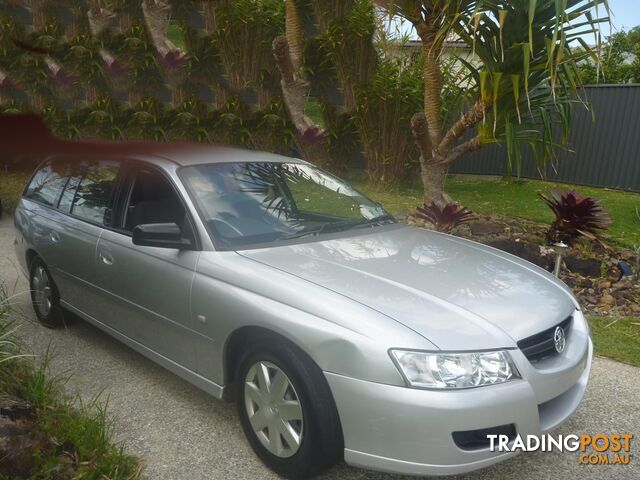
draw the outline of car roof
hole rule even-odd
[[[94,157],[96,156],[115,155],[119,157],[126,157],[149,161],[155,164],[154,160],[167,160],[182,166],[219,163],[231,163],[236,162],[305,163],[300,160],[276,154],[231,146],[214,144],[202,144],[182,142],[158,142],[136,141],[119,142],[115,141],[91,140],[89,141],[62,141],[56,142],[58,148],[51,148],[55,156],[69,154]]]

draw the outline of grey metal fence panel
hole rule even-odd
[[[548,165],[541,172],[534,162],[528,145],[523,147],[522,156],[522,177],[548,180],[575,184],[614,188],[640,192],[640,85],[601,85],[585,87],[586,98],[593,106],[593,113],[579,106],[574,109],[572,133],[570,139],[570,151],[558,153],[557,171]],[[450,173],[498,175],[506,175],[507,155],[504,147],[493,145],[484,148],[478,152],[460,159],[451,166]]]

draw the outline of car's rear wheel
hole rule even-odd
[[[63,314],[59,304],[59,297],[57,288],[45,264],[39,257],[35,257],[32,261],[30,267],[30,287],[32,304],[38,320],[45,326],[49,328],[54,328],[62,326],[64,322]]]
[[[344,447],[338,415],[327,383],[320,369],[299,349],[285,341],[274,337],[268,344],[251,344],[240,364],[236,380],[236,401],[243,429],[254,451],[267,466],[284,477],[297,479],[308,478],[330,467],[341,459]]]

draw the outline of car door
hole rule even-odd
[[[172,249],[133,245],[132,232],[137,225],[159,223],[177,223],[183,231],[185,236],[193,238],[193,228],[183,202],[170,179],[154,167],[137,164],[129,169],[120,201],[121,208],[115,228],[104,231],[97,245],[96,257],[99,285],[107,297],[110,310],[108,325],[136,342],[185,367],[195,371],[196,363],[193,326],[190,317],[190,289],[199,255],[198,251]]]
[[[23,237],[28,239],[32,247],[43,260],[58,286],[60,281],[58,269],[62,260],[60,253],[61,247],[59,243],[59,226],[64,218],[56,208],[61,194],[70,173],[65,162],[61,160],[48,160],[39,167],[32,177],[23,195],[23,208],[16,210],[16,227],[22,233]],[[23,242],[17,252],[23,266],[27,267],[26,262],[26,246]]]
[[[120,169],[120,162],[115,160],[85,160],[77,163],[72,174],[68,179],[58,205],[58,210],[65,214],[51,230],[55,236],[55,264],[59,277],[57,282],[63,302],[97,319],[103,318],[108,311],[108,306],[104,304],[102,294],[96,284],[95,251],[98,240],[105,226],[110,225]]]

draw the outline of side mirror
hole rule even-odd
[[[192,246],[192,242],[189,238],[184,238],[180,229],[176,223],[159,223],[157,224],[144,224],[136,226],[133,231],[133,236],[132,240],[135,245],[184,250],[189,250]]]

